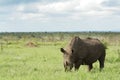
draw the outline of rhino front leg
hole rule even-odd
[[[82,61],[80,60],[76,62],[75,65],[75,71],[77,71],[82,63]]]

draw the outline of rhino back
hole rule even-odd
[[[80,54],[86,54],[86,56],[84,56],[83,61],[84,59],[84,63],[89,64],[95,62],[101,55],[105,53],[105,48],[103,44],[97,39],[92,39],[88,40],[84,40],[84,44],[83,49],[87,50],[86,51],[86,53],[80,53],[79,51],[79,55]],[[81,56],[82,55],[80,55],[80,56]]]
[[[97,39],[89,38],[85,39],[81,39],[78,37],[74,37],[66,47],[67,52],[68,51],[72,51],[73,49],[73,51],[72,55],[74,60],[76,61],[80,59],[83,59],[83,61],[85,64],[89,64],[95,62],[101,55],[105,53],[105,48],[103,44]]]

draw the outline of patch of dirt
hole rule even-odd
[[[27,45],[25,46],[30,47],[37,47],[37,44],[36,44],[32,42],[29,42],[25,44]]]

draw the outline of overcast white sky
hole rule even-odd
[[[20,32],[47,31],[120,31],[120,0],[0,0],[0,32]]]

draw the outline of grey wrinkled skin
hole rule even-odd
[[[92,64],[98,60],[99,60],[100,68],[101,71],[104,67],[104,64],[106,52],[106,47],[97,39],[91,38],[81,39],[78,37],[74,37],[68,44],[65,48],[61,48],[60,50],[63,54],[63,60],[64,58],[63,62],[65,70],[66,71],[71,71],[73,67],[74,68],[76,69],[74,70],[78,70],[81,64],[82,65],[88,65],[88,69],[89,71],[93,68]]]

